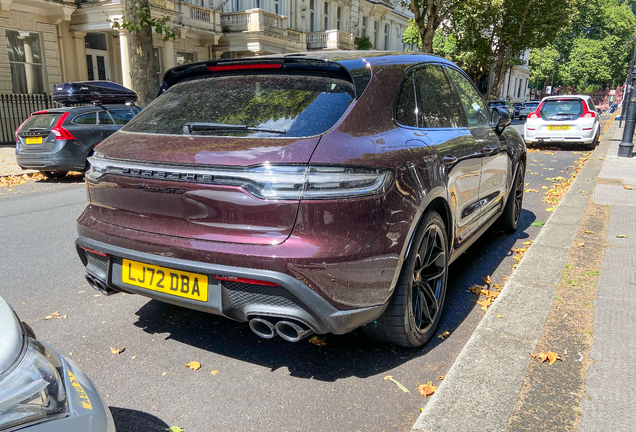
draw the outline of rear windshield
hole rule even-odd
[[[544,102],[540,111],[540,115],[543,117],[548,118],[555,116],[579,117],[584,111],[581,99],[569,99],[567,100],[548,100]]]
[[[184,134],[184,126],[194,123],[215,124],[215,130],[193,131],[193,135],[237,136],[246,137],[303,137],[321,134],[333,127],[354,99],[354,85],[344,80],[327,76],[266,74],[214,76],[181,82],[169,89],[142,111],[121,130],[135,132],[180,135]],[[264,131],[219,130],[217,125],[240,125]]]
[[[524,106],[526,108],[531,108],[536,109],[537,106],[538,108],[539,102],[535,102],[537,103],[525,103]]]
[[[25,122],[19,132],[26,132],[30,130],[32,131],[39,130],[48,130],[52,129],[55,124],[61,115],[62,114],[40,114],[32,116]]]

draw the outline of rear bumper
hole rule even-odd
[[[524,138],[527,143],[573,143],[577,144],[581,143],[586,144],[591,144],[595,139],[598,132],[598,125],[590,130],[570,131],[563,133],[558,131],[536,130],[528,129],[527,124],[524,128]]]
[[[19,166],[24,169],[33,169],[45,171],[84,171],[86,166],[86,161],[88,150],[78,145],[68,145],[68,143],[55,152],[43,152],[25,151],[19,146],[16,147],[16,159]]]
[[[384,311],[388,303],[382,305],[349,310],[339,310],[301,281],[287,274],[275,271],[199,262],[142,252],[115,246],[80,236],[76,241],[77,250],[89,274],[98,279],[113,290],[139,294],[165,302],[226,317],[243,322],[256,315],[293,318],[305,323],[317,333],[322,334],[327,333],[344,334],[379,317]],[[206,275],[209,281],[208,300],[204,302],[175,296],[168,293],[149,290],[127,284],[122,281],[122,259],[127,259],[162,267]],[[260,280],[276,284],[275,286],[231,282],[214,279],[216,275]],[[85,250],[81,247],[107,254],[109,257],[102,257]]]

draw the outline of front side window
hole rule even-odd
[[[440,66],[434,65],[428,65],[418,69],[414,72],[415,82],[415,86],[417,94],[417,106],[418,110],[417,114],[419,127],[432,128],[448,128],[463,127],[465,123],[461,106],[456,97],[455,92],[448,81],[444,72]]]
[[[445,68],[451,81],[456,86],[460,101],[467,119],[469,128],[482,127],[489,127],[488,112],[484,103],[481,95],[467,78],[454,68]]]
[[[133,132],[184,135],[184,126],[196,123],[213,124],[204,131],[192,131],[192,135],[203,135],[249,137],[303,137],[319,135],[332,128],[342,116],[355,97],[353,84],[338,77],[314,75],[253,74],[227,76],[213,76],[180,82],[169,89],[131,120],[122,130]]]
[[[17,94],[43,94],[45,90],[42,52],[40,42],[40,35],[34,32],[6,30],[6,40],[13,92]]]

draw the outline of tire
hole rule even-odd
[[[525,164],[520,161],[517,168],[512,189],[511,190],[502,214],[496,222],[496,228],[507,233],[512,233],[516,231],[519,222],[523,200],[525,171]]]
[[[60,179],[65,177],[68,172],[69,171],[39,171],[43,174],[50,178],[55,179]]]
[[[588,144],[585,146],[587,150],[589,150],[593,151],[597,146],[599,142],[600,134],[600,127],[592,143]]]
[[[362,327],[365,334],[375,340],[410,348],[419,348],[431,339],[439,323],[446,293],[448,270],[449,248],[445,224],[439,214],[429,210],[424,216],[417,231],[408,257],[403,266],[394,292],[386,310],[378,319]],[[423,273],[429,276],[428,278],[422,277]]]

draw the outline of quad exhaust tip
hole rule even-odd
[[[285,319],[281,320],[271,317],[258,316],[249,320],[249,327],[257,336],[267,339],[271,339],[278,335],[283,339],[289,342],[297,342],[314,333],[314,331],[304,324],[293,320]]]
[[[103,282],[97,278],[89,274],[86,274],[85,277],[88,283],[91,287],[105,296],[108,296],[112,294],[116,293],[116,291],[110,288]]]

